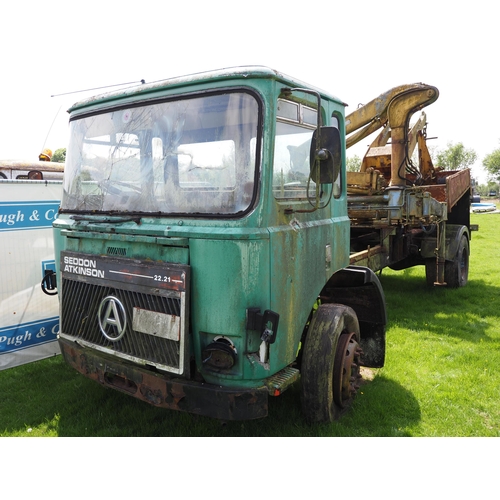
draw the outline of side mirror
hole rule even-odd
[[[323,126],[314,131],[311,143],[310,155],[311,177],[314,182],[322,184],[333,184],[339,175],[341,166],[341,146],[340,133],[338,128],[330,126]]]

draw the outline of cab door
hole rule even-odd
[[[317,134],[318,125],[316,109],[298,102],[279,99],[275,135],[272,180],[272,196],[276,210],[274,224],[270,225],[271,309],[280,314],[278,334],[280,341],[269,347],[269,359],[282,368],[295,360],[304,327],[321,290],[332,273],[348,264],[349,223],[345,199],[342,195],[342,178],[339,164],[331,178],[333,182],[322,183],[317,175],[311,173],[310,162],[311,142]],[[330,123],[337,127],[336,135],[339,142],[338,119]],[[340,142],[337,147],[340,156]]]

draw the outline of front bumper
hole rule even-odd
[[[118,362],[107,355],[80,346],[65,339],[59,338],[60,350],[66,362],[83,375],[107,387],[112,388],[158,407],[207,416],[223,420],[248,420],[266,417],[268,413],[268,388],[264,386],[257,388],[228,388],[154,372],[122,361]]]

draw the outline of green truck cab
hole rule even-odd
[[[384,365],[386,315],[383,291],[375,274],[366,267],[349,266],[350,224],[347,211],[344,104],[335,97],[268,68],[244,66],[161,81],[84,100],[70,108],[70,130],[61,207],[54,224],[60,311],[59,341],[64,360],[87,377],[157,406],[229,420],[266,417],[269,396],[277,396],[301,378],[303,411],[309,422],[332,421],[348,408],[361,377],[360,366],[379,367]]]

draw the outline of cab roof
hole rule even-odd
[[[77,102],[68,110],[69,113],[96,105],[110,102],[124,98],[131,97],[137,95],[145,95],[150,94],[162,89],[170,89],[183,87],[210,82],[221,81],[235,79],[260,79],[272,79],[280,81],[287,85],[298,88],[305,88],[317,91],[324,97],[340,102],[340,100],[329,93],[273,69],[263,66],[241,66],[196,73],[180,76],[143,84],[111,92],[104,93],[87,98]]]

